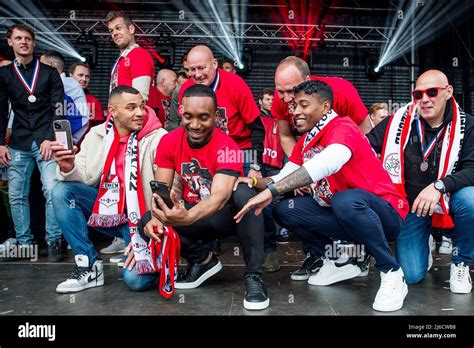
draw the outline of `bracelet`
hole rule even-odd
[[[267,187],[270,191],[272,193],[272,197],[275,198],[279,196],[280,194],[274,185],[273,181],[272,183],[271,181],[267,186]]]
[[[255,177],[251,177],[252,179],[252,188],[256,187],[256,186],[258,182],[257,178]]]

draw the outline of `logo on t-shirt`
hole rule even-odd
[[[387,156],[383,164],[384,169],[392,176],[398,176],[400,172],[401,166],[400,161],[396,153],[392,153]]]
[[[184,181],[188,188],[188,194],[187,201],[203,200],[208,198],[210,194],[212,182],[212,176],[207,168],[202,168],[200,162],[196,159],[192,158],[190,162],[182,163],[181,168],[181,175]]]
[[[229,132],[228,123],[228,119],[226,113],[226,108],[220,107],[218,107],[216,112],[217,116],[215,123],[215,126],[228,134]]]

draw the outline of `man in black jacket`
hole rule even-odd
[[[9,197],[18,245],[29,246],[33,244],[33,238],[30,228],[30,215],[28,199],[29,193],[30,179],[36,162],[40,171],[44,195],[46,199],[46,237],[48,245],[48,260],[53,263],[62,260],[61,244],[61,231],[57,223],[51,201],[51,190],[56,183],[55,176],[56,164],[52,157],[50,142],[54,140],[53,121],[62,118],[61,108],[64,98],[64,89],[59,75],[56,69],[41,63],[33,54],[35,43],[34,32],[28,26],[20,24],[11,26],[7,33],[8,44],[12,47],[15,55],[15,61],[10,65],[0,68],[0,163],[8,167],[9,187]],[[9,147],[5,146],[5,137],[8,120],[8,100],[15,115]]]
[[[432,226],[445,228],[454,226],[454,239],[457,251],[453,253],[450,271],[450,290],[454,293],[469,293],[472,288],[469,266],[474,259],[474,235],[472,231],[474,220],[474,118],[464,113],[459,107],[453,97],[453,89],[444,73],[436,70],[429,70],[418,78],[415,89],[412,93],[414,101],[398,110],[391,118],[387,118],[372,130],[367,136],[372,146],[381,156],[384,166],[399,189],[406,193],[411,209],[396,241],[397,257],[405,275],[407,284],[419,283],[430,268],[429,261],[430,250],[428,241]]]

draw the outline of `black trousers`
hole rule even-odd
[[[255,191],[251,189],[245,184],[240,184],[227,203],[223,208],[209,218],[198,221],[191,225],[187,226],[178,226],[174,227],[180,236],[181,246],[181,256],[186,259],[189,263],[198,263],[203,261],[208,255],[211,250],[213,240],[227,237],[233,235],[237,235],[241,245],[246,267],[245,273],[262,273],[261,264],[263,256],[264,224],[262,214],[255,216],[254,209],[248,212],[238,225],[233,218],[247,202],[252,197],[256,195]]]

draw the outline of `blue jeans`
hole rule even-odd
[[[158,279],[159,279],[160,273],[144,274],[140,275],[136,273],[136,266],[131,271],[127,268],[123,270],[123,274],[122,277],[125,284],[132,290],[138,292],[144,291],[154,287],[156,287]]]
[[[428,242],[431,231],[431,217],[417,217],[416,214],[409,213],[403,225],[400,233],[396,241],[397,258],[404,272],[407,284],[414,284],[419,282],[426,276],[428,265],[428,260],[429,246]],[[452,263],[457,264],[463,262],[467,265],[472,263],[474,256],[474,234],[472,230],[474,223],[474,187],[470,186],[462,189],[451,195],[450,208],[450,213],[453,218],[455,226],[453,240],[456,247],[452,257]]]
[[[41,159],[38,145],[33,141],[31,151],[23,151],[14,149],[10,147],[10,151],[12,159],[8,170],[9,183],[8,187],[9,191],[9,197],[13,221],[16,233],[16,237],[19,244],[33,244],[33,236],[30,229],[30,215],[29,194],[31,177],[36,163],[40,172],[43,193],[46,200],[46,240],[49,245],[60,240],[61,236],[61,231],[56,220],[56,215],[52,205],[51,196],[53,188],[57,184],[56,175],[56,162],[53,160],[45,161]]]
[[[331,200],[331,207],[322,207],[310,196],[299,197],[283,201],[275,206],[273,214],[279,224],[291,231],[304,241],[311,250],[314,257],[320,257],[326,254],[327,246],[332,244],[332,240],[341,240],[364,244],[367,251],[376,261],[376,267],[381,271],[397,270],[400,266],[391,252],[388,241],[395,240],[400,230],[403,220],[395,209],[386,201],[369,192],[359,189],[351,189],[336,193]]]
[[[89,265],[93,264],[97,258],[98,254],[89,238],[87,222],[91,214],[96,197],[98,193],[98,189],[82,183],[76,182],[60,182],[53,188],[52,199],[53,207],[56,212],[59,225],[63,233],[64,237],[71,247],[74,255],[86,255],[89,259]],[[129,228],[127,224],[116,227],[108,228],[94,228],[100,232],[115,237],[124,238],[125,244],[128,245],[130,241]]]

